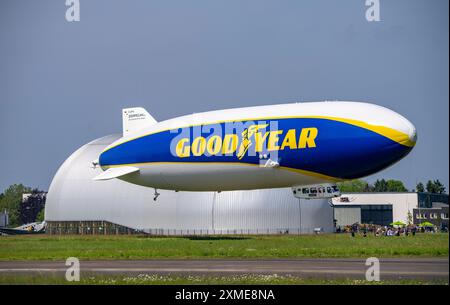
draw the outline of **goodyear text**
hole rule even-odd
[[[315,127],[310,127],[298,129],[278,130],[266,130],[268,124],[254,124],[245,129],[241,134],[233,133],[222,136],[217,134],[206,137],[202,136],[197,136],[192,139],[189,137],[181,137],[176,143],[175,150],[176,156],[182,158],[207,155],[211,156],[230,155],[236,155],[239,160],[243,158],[252,146],[255,153],[278,151],[288,149],[303,149],[316,147],[316,139],[318,135],[318,129]]]

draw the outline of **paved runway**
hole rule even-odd
[[[367,268],[365,264],[365,259],[278,259],[262,260],[211,259],[207,260],[140,260],[80,261],[81,273],[90,274],[157,274],[212,275],[257,274],[272,274],[297,276],[305,278],[347,278],[364,279]],[[380,279],[417,279],[428,280],[432,279],[449,280],[449,262],[448,258],[408,258],[380,259]],[[10,274],[63,273],[67,270],[64,261],[0,261],[0,274]]]

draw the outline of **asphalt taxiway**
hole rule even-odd
[[[219,275],[223,276],[241,274],[266,274],[289,275],[305,278],[343,278],[364,279],[368,267],[365,259],[344,259],[338,258],[316,259],[304,259],[263,259],[259,260],[235,259],[205,259],[173,260],[169,259],[163,260],[92,260],[80,261],[81,274],[159,274],[194,275]],[[449,257],[442,258],[402,258],[380,259],[380,278],[386,280],[404,279],[437,280],[449,280]],[[0,275],[5,274],[31,274],[64,273],[68,268],[63,261],[0,261]]]

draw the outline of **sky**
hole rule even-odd
[[[0,8],[0,192],[16,182],[47,191],[59,166],[79,147],[94,139],[122,131],[121,108],[143,106],[159,121],[186,114],[227,108],[307,101],[342,100],[370,102],[390,108],[409,119],[418,129],[418,144],[408,156],[393,166],[366,179],[371,182],[378,178],[403,180],[409,190],[418,182],[437,178],[449,188],[449,0],[380,0],[380,22],[367,22],[365,0],[336,1],[332,0],[157,0],[80,0],[80,22],[67,22],[65,0],[1,0]]]

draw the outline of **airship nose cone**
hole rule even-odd
[[[405,117],[394,111],[383,107],[379,107],[371,111],[374,113],[373,118],[378,121],[372,122],[376,125],[385,126],[393,132],[389,132],[390,138],[399,144],[406,147],[413,148],[417,141],[417,131],[415,127],[412,122]]]
[[[327,163],[327,166],[333,170],[328,170],[330,176],[346,179],[355,179],[367,176],[380,171],[394,164],[409,154],[417,143],[417,131],[415,126],[407,119],[401,115],[389,109],[383,107],[370,105],[364,105],[364,113],[367,124],[360,126],[345,126],[346,130],[339,131],[337,125],[333,130],[341,132],[340,144],[333,145],[333,153],[334,158],[327,157],[332,164]]]
[[[415,127],[411,122],[410,125],[410,126],[408,134],[410,142],[414,145],[416,144],[417,140],[417,131]]]
[[[403,117],[401,117],[403,127],[402,129],[405,133],[404,138],[400,140],[400,143],[407,146],[412,147],[410,148],[414,147],[417,141],[417,131],[415,127],[410,121]]]

